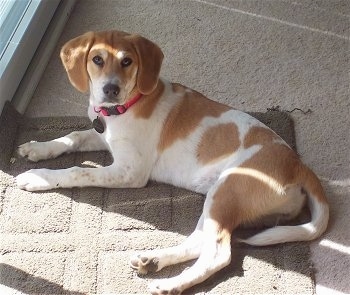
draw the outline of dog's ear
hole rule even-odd
[[[92,46],[94,39],[94,32],[88,32],[67,42],[62,48],[60,54],[61,59],[64,66],[67,72],[69,79],[73,86],[81,92],[87,92],[89,89],[89,78],[87,70],[87,57]]]
[[[163,53],[159,47],[155,44],[147,39],[141,36],[137,35],[131,35],[132,41],[136,49],[138,55],[139,61],[139,66],[137,76],[137,86],[140,92],[146,95],[151,93],[156,87],[159,79],[159,75],[163,58],[164,57]]]

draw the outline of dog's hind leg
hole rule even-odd
[[[179,275],[172,278],[152,281],[149,287],[152,294],[179,294],[186,289],[201,282],[202,282],[221,269],[229,264],[231,260],[231,233],[228,229],[223,229],[219,223],[210,218],[205,218],[203,226],[203,232],[204,242],[201,247],[200,256],[193,266],[185,270]]]
[[[221,181],[219,181],[212,186],[207,195],[203,211],[203,227],[202,234],[203,240],[198,260],[192,266],[173,278],[156,280],[149,285],[152,294],[179,294],[183,291],[205,280],[215,273],[229,264],[231,260],[231,233],[233,228],[238,220],[232,214],[234,213],[225,201],[222,194],[230,193],[225,189],[226,184]],[[223,186],[224,190],[220,190]]]
[[[167,248],[151,250],[136,254],[131,258],[130,262],[130,266],[136,270],[140,273],[145,274],[145,273],[158,271],[167,266],[183,262],[197,258],[200,254],[203,242],[203,214],[199,220],[196,227],[195,231],[180,244],[179,245]]]

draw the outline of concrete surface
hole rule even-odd
[[[87,96],[80,94],[69,85],[58,57],[59,48],[69,39],[89,30],[116,29],[139,33],[158,43],[164,51],[165,57],[162,75],[167,78],[188,85],[214,99],[244,110],[261,111],[277,106],[285,110],[301,109],[313,111],[307,114],[296,110],[291,114],[295,120],[298,151],[304,160],[322,179],[331,203],[331,219],[328,233],[312,244],[312,258],[316,271],[317,294],[350,294],[350,234],[348,218],[350,211],[350,160],[349,135],[350,117],[349,80],[350,4],[347,0],[319,1],[306,0],[236,1],[203,0],[183,1],[178,0],[150,1],[99,1],[85,0],[78,2],[65,29],[27,112],[28,116],[86,115]]]

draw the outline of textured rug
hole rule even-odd
[[[15,152],[15,146],[30,140],[46,140],[55,138],[75,130],[90,128],[87,118],[69,117],[35,118],[31,119],[20,116],[8,103],[0,119],[0,143],[1,147],[0,160],[0,294],[35,294],[138,293],[147,293],[147,282],[154,278],[168,277],[175,275],[194,262],[190,262],[166,268],[158,273],[140,276],[130,269],[128,262],[130,255],[136,250],[149,249],[174,245],[181,241],[193,230],[200,215],[204,199],[201,195],[179,188],[159,183],[150,182],[144,189],[112,189],[90,188],[59,189],[47,192],[33,193],[22,191],[15,186],[14,177],[27,169],[40,167],[55,168],[63,168],[75,165],[88,166],[106,165],[112,161],[108,153],[74,153],[38,163],[31,163],[18,157]],[[313,270],[309,258],[309,247],[307,243],[293,243],[268,247],[252,247],[238,244],[232,241],[232,263],[205,282],[187,291],[187,294],[207,293],[212,294],[314,294]],[[286,113],[275,111],[253,114],[283,137],[291,146],[295,147],[293,122]]]

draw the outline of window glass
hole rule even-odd
[[[12,37],[14,34],[22,18],[30,4],[31,0],[0,0],[0,59],[2,58],[5,51],[8,46],[11,42]]]

